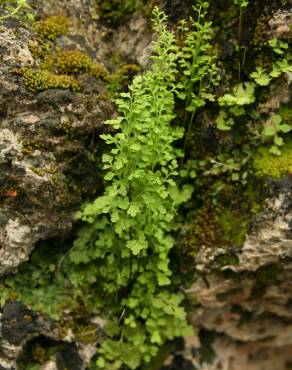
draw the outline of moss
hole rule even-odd
[[[165,361],[174,350],[175,352],[176,347],[175,343],[166,343],[165,345],[161,347],[156,357],[151,361],[149,365],[145,365],[141,370],[160,370],[163,366],[165,362]]]
[[[184,242],[183,246],[186,253],[192,255],[196,255],[197,251],[199,251],[202,245],[209,248],[224,248],[233,247],[240,248],[243,244],[251,221],[250,218],[250,214],[241,213],[241,210],[230,209],[220,206],[207,209],[203,209],[197,214],[196,221],[192,228],[190,233]],[[237,263],[237,258],[233,255],[225,254],[220,257],[215,262],[220,265]]]
[[[30,171],[32,171],[38,175],[38,176],[42,177],[46,175],[47,174],[56,174],[56,168],[52,167],[42,168],[38,168],[33,166],[29,168],[32,170]]]
[[[286,123],[291,125],[292,127],[292,108],[291,106],[287,104],[282,104],[278,112],[279,116],[280,114],[282,118],[282,121]]]
[[[68,50],[62,52],[58,54],[56,64],[57,62],[57,69],[59,73],[64,74],[68,74],[86,72],[91,74],[98,78],[99,77],[107,77],[108,74],[106,70],[103,66],[99,64],[94,62],[90,56],[80,51],[76,50]]]
[[[32,155],[33,151],[37,149],[45,149],[45,143],[42,141],[38,139],[26,139],[22,141],[22,145],[21,152],[23,155]]]
[[[275,179],[279,179],[283,177],[288,174],[292,175],[292,141],[290,141],[282,147],[281,152],[282,152],[280,156],[275,156],[269,152],[269,148],[263,147],[259,148],[255,155],[253,162],[253,166],[255,170],[258,177],[263,177]]]
[[[26,67],[23,71],[23,75],[25,79],[25,83],[28,89],[33,92],[38,92],[43,91],[47,89],[53,88],[70,89],[73,91],[80,91],[80,86],[77,80],[73,76],[65,75],[59,75],[49,71],[45,70],[33,70]]]
[[[223,229],[224,240],[231,242],[232,246],[239,247],[243,245],[248,229],[249,224],[249,220],[245,219],[245,216],[238,212],[232,211],[228,209],[223,209],[219,217],[219,222]]]
[[[197,210],[192,217],[196,220],[190,227],[189,232],[182,242],[183,253],[187,256],[195,257],[203,246],[209,249],[224,249],[224,251],[214,259],[212,268],[217,269],[229,265],[234,265],[238,263],[237,253],[243,245],[247,234],[253,221],[253,217],[261,210],[261,206],[265,197],[265,189],[261,182],[250,182],[248,186],[238,188],[238,186],[229,184],[225,184],[220,191],[216,195],[216,199],[211,198],[213,194],[212,191],[204,193],[202,201],[203,207]]]
[[[205,208],[198,211],[196,216],[196,220],[190,231],[189,235],[184,239],[183,246],[184,253],[188,255],[195,256],[198,252],[202,246],[212,248],[216,246],[221,246],[224,244],[223,235],[223,229],[218,222],[218,218],[213,208]]]
[[[38,34],[42,37],[50,40],[54,40],[59,36],[67,33],[69,29],[70,25],[70,19],[63,15],[53,15],[36,22],[35,29]]]
[[[221,254],[215,257],[215,263],[220,267],[231,265],[236,265],[240,262],[239,261],[238,257],[234,254]]]
[[[101,18],[104,22],[111,26],[114,26],[120,23],[127,15],[132,13],[142,8],[144,2],[140,0],[97,0],[98,7]]]
[[[81,326],[77,327],[75,332],[76,336],[77,339],[83,343],[90,343],[95,344],[97,340],[97,327],[94,325],[84,325],[86,326]]]
[[[47,357],[46,350],[38,344],[32,348],[32,358],[38,363],[43,364],[47,359]]]

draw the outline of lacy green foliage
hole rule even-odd
[[[116,102],[121,116],[106,123],[119,132],[114,135],[109,134],[100,136],[111,148],[109,154],[104,154],[102,159],[105,172],[106,187],[104,195],[100,196],[92,204],[87,204],[79,214],[80,218],[88,223],[76,241],[70,257],[73,264],[80,265],[93,261],[97,267],[96,276],[102,301],[101,314],[107,319],[106,332],[109,338],[100,345],[97,368],[118,369],[125,365],[131,369],[136,369],[140,364],[149,362],[157,353],[159,347],[167,340],[186,334],[189,330],[186,320],[186,314],[182,306],[183,294],[173,292],[171,285],[171,271],[169,267],[169,252],[174,244],[171,232],[178,205],[190,197],[191,191],[188,187],[180,191],[173,179],[178,175],[178,166],[176,158],[180,153],[173,147],[173,143],[183,137],[183,130],[169,125],[173,118],[175,81],[178,52],[174,34],[167,30],[165,15],[154,9],[155,29],[159,36],[153,47],[154,52],[152,69],[143,75],[136,76],[127,93],[123,93]]]
[[[185,140],[185,147],[188,140],[192,128],[192,124],[195,114],[199,108],[206,104],[206,100],[214,100],[214,96],[209,92],[210,88],[218,82],[216,77],[218,72],[215,64],[216,56],[212,51],[212,45],[209,43],[212,38],[212,22],[208,22],[206,18],[209,5],[208,1],[199,0],[193,8],[196,15],[196,19],[190,18],[189,26],[185,20],[181,21],[179,28],[181,35],[182,42],[181,57],[179,61],[180,67],[183,75],[177,86],[179,90],[178,97],[185,101],[185,112],[184,121],[188,124],[188,128]]]
[[[274,145],[270,148],[270,153],[277,155],[281,155],[281,151],[280,149],[284,144],[283,138],[279,135],[285,133],[283,134],[290,132],[292,129],[292,125],[284,122],[280,114],[274,114],[265,122],[264,127],[262,132],[262,136],[264,141],[273,141]]]
[[[238,84],[233,88],[231,93],[227,93],[218,99],[218,104],[224,108],[220,110],[216,120],[217,128],[222,131],[230,131],[238,122],[242,125],[242,117],[248,116],[250,120],[259,120],[260,114],[256,113],[258,102],[256,98],[262,91],[265,87],[270,85],[272,81],[287,74],[292,72],[292,57],[288,43],[275,38],[268,41],[268,45],[272,48],[274,59],[269,69],[259,66],[250,74],[250,78],[254,81],[248,81]],[[275,155],[281,155],[281,147],[284,143],[282,135],[291,131],[291,125],[285,122],[280,115],[272,112],[268,119],[262,119],[262,125],[261,129],[256,128],[254,137],[250,136],[251,144],[255,144],[273,142],[269,152]]]
[[[59,36],[65,34],[69,31],[70,24],[70,20],[66,16],[62,15],[51,15],[37,22],[36,21],[35,28],[36,32],[42,37],[47,39],[50,40],[54,40]]]
[[[34,21],[35,15],[34,11],[33,10],[26,0],[11,0],[7,1],[5,0],[1,0],[0,3],[0,10],[5,10],[5,14],[0,16],[0,22],[10,18],[16,18],[20,19],[25,18],[29,21]]]
[[[278,179],[288,174],[291,175],[292,173],[292,142],[290,141],[282,147],[281,153],[278,157],[271,154],[268,148],[260,148],[257,152],[255,156],[253,161],[253,165],[256,171],[257,176],[262,177],[267,177],[275,179]]]
[[[63,308],[67,306],[71,308],[77,304],[73,301],[72,297],[64,285],[64,279],[57,267],[58,260],[61,254],[55,253],[51,253],[52,246],[46,245],[42,248],[38,248],[32,255],[30,262],[22,265],[16,275],[10,275],[1,278],[0,284],[1,294],[0,306],[2,307],[9,300],[18,300],[29,306],[32,306],[35,310],[46,314],[55,320],[59,320]]]

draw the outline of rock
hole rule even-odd
[[[83,195],[95,191],[99,183],[97,166],[88,157],[87,146],[93,135],[93,130],[98,131],[109,112],[104,102],[98,100],[98,91],[85,93],[74,93],[68,90],[48,90],[35,94],[30,93],[26,88],[21,77],[12,73],[14,69],[26,66],[37,66],[38,62],[34,58],[28,46],[29,40],[35,38],[31,31],[22,28],[18,30],[1,26],[0,49],[3,53],[0,75],[1,93],[0,154],[0,275],[14,270],[21,263],[27,260],[36,243],[52,237],[66,235],[71,229],[74,216],[82,201]]]
[[[292,313],[291,308],[292,286],[292,240],[291,225],[292,215],[291,192],[292,188],[291,177],[281,181],[270,184],[270,198],[268,198],[262,212],[257,215],[243,246],[236,254],[239,262],[235,265],[225,265],[215,271],[212,264],[218,252],[216,248],[200,250],[196,258],[199,269],[205,274],[191,286],[188,292],[196,297],[198,308],[193,314],[191,319],[195,327],[213,333],[217,338],[215,342],[210,345],[214,352],[214,363],[210,365],[196,365],[198,369],[218,369],[222,368],[248,370],[261,368],[266,370],[271,369],[284,370],[287,363],[291,363],[292,334]],[[195,347],[197,351],[202,349],[201,345]],[[280,356],[281,361],[277,362]]]
[[[58,370],[64,370],[68,369],[73,370],[81,370],[84,368],[82,359],[81,358],[78,352],[77,348],[75,344],[66,347],[62,350],[57,353],[57,366]]]
[[[136,63],[145,68],[149,62],[149,57],[151,53],[151,48],[152,36],[151,29],[149,26],[149,21],[145,20],[141,15],[136,14],[130,18],[127,23],[120,26],[117,33],[113,37],[113,41],[116,46],[118,53],[133,63]]]
[[[288,37],[291,32],[292,20],[292,15],[291,11],[278,10],[274,15],[272,19],[268,22],[271,28],[271,36],[274,37],[280,38],[284,38]]]
[[[11,302],[4,306],[0,319],[0,364],[4,369],[16,369],[16,360],[22,351],[24,344],[33,338],[38,336],[43,333],[53,335],[54,331],[50,322],[45,320],[35,312],[26,307],[20,302]]]

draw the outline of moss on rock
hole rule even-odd
[[[107,73],[106,69],[100,64],[94,62],[90,56],[80,51],[76,50],[67,50],[59,53],[56,60],[57,64],[57,69],[60,73],[69,74],[73,74],[85,72],[89,73],[97,77],[106,77]]]
[[[80,86],[77,80],[73,76],[65,75],[59,75],[49,71],[45,70],[34,70],[26,68],[23,72],[23,75],[25,79],[25,83],[28,89],[33,92],[39,92],[48,89],[52,88],[56,89],[57,88],[70,89],[74,91],[80,91]]]
[[[285,144],[281,150],[281,156],[276,156],[269,152],[269,148],[262,147],[258,149],[253,161],[253,166],[255,170],[258,177],[263,177],[275,179],[279,179],[287,175],[292,175],[292,140]]]
[[[70,25],[70,21],[69,18],[63,15],[51,15],[37,22],[36,21],[35,29],[38,34],[43,38],[45,38],[49,40],[54,40],[59,36],[67,33],[69,29]]]

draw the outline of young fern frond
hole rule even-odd
[[[187,131],[184,143],[184,150],[185,150],[192,128],[192,124],[197,110],[205,104],[206,100],[213,100],[214,96],[209,93],[209,88],[218,82],[218,75],[215,62],[217,55],[212,52],[212,45],[209,43],[212,38],[212,23],[206,20],[209,3],[203,0],[199,0],[193,9],[196,14],[196,19],[190,18],[189,27],[185,21],[181,21],[180,29],[184,41],[179,62],[182,75],[181,81],[178,85],[179,91],[178,97],[185,100],[185,105],[184,122],[187,126]]]
[[[158,39],[153,45],[154,54],[152,58],[153,63],[151,69],[144,74],[135,77],[127,93],[123,93],[116,102],[120,113],[119,117],[106,122],[119,132],[114,135],[109,134],[100,136],[111,149],[102,159],[106,183],[105,193],[90,204],[86,205],[79,214],[80,218],[89,224],[82,232],[71,253],[72,263],[80,263],[79,255],[85,259],[92,260],[99,266],[97,279],[102,299],[100,314],[107,314],[106,332],[109,338],[101,344],[100,353],[97,364],[98,368],[119,369],[125,365],[131,369],[136,369],[142,362],[148,362],[157,353],[159,346],[167,340],[183,335],[189,331],[184,310],[180,305],[183,298],[182,294],[174,292],[170,285],[172,272],[169,267],[169,252],[175,243],[170,234],[178,206],[192,194],[190,188],[180,192],[174,180],[178,173],[177,157],[180,152],[172,146],[174,142],[183,137],[183,130],[169,125],[174,117],[174,97],[178,52],[175,35],[167,29],[165,14],[154,8],[154,28],[158,34]]]

